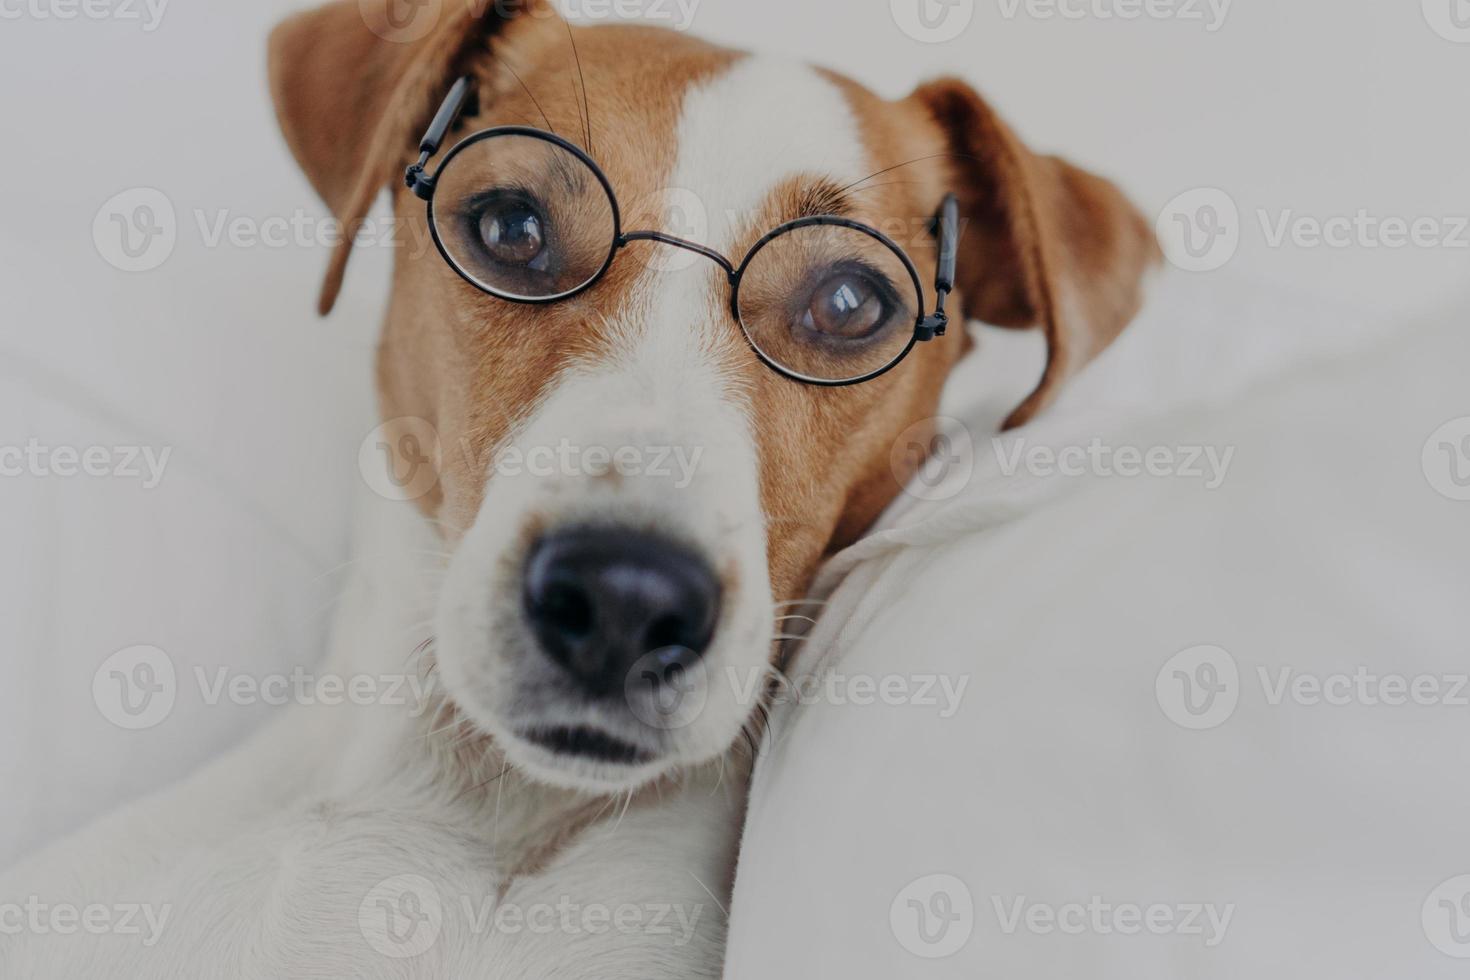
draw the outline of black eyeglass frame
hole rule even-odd
[[[621,250],[634,241],[648,241],[685,249],[710,259],[725,271],[731,288],[730,311],[748,344],[761,362],[788,379],[817,386],[840,387],[862,383],[881,376],[902,362],[916,345],[945,335],[949,320],[945,302],[953,290],[956,272],[959,229],[958,201],[953,192],[945,195],[932,229],[939,243],[934,312],[928,315],[923,285],[916,266],[902,247],[880,231],[858,221],[834,215],[808,216],[784,223],[764,234],[747,252],[738,266],[720,253],[706,246],[657,231],[623,231],[620,203],[609,179],[593,158],[581,148],[555,133],[529,126],[501,126],[480,130],[459,140],[440,161],[436,175],[425,170],[469,100],[472,79],[464,77],[455,82],[420,141],[418,162],[407,167],[404,180],[409,189],[426,203],[429,231],[439,253],[457,274],[479,290],[504,301],[530,305],[545,305],[568,300],[592,288],[605,276]],[[454,258],[440,237],[433,209],[437,179],[459,153],[484,140],[504,136],[519,136],[543,140],[573,155],[595,175],[610,202],[614,231],[608,254],[600,268],[582,284],[562,293],[545,297],[523,297],[497,291],[479,281]],[[883,366],[864,375],[842,380],[819,379],[796,372],[772,360],[752,338],[740,314],[739,293],[745,271],[763,248],[786,233],[812,226],[842,227],[869,236],[895,253],[910,277],[919,301],[919,311],[909,343]]]

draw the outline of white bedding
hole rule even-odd
[[[1054,414],[992,445],[990,406],[955,409],[974,432],[974,464],[894,510],[882,531],[835,559],[828,583],[846,574],[789,671],[802,696],[781,706],[755,787],[733,907],[730,977],[1349,978],[1461,977],[1470,947],[1447,928],[1470,926],[1464,823],[1470,792],[1461,776],[1470,728],[1464,622],[1470,582],[1470,503],[1438,493],[1427,474],[1457,492],[1437,443],[1425,464],[1420,451],[1443,422],[1465,419],[1453,436],[1470,435],[1470,341],[1461,315],[1427,328],[1372,331],[1324,313],[1304,317],[1277,298],[1209,294],[1195,280],[1168,281],[1126,342],[1097,364]],[[1215,448],[1225,476],[1166,476],[1005,474],[1017,440],[1059,450],[1098,438],[1105,447]],[[1213,702],[1195,685],[1188,711],[1178,673],[1222,687]],[[1394,686],[1421,678],[1425,706]],[[1299,340],[1289,357],[1272,337]]]

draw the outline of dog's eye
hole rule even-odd
[[[488,201],[478,216],[478,230],[479,236],[490,258],[496,262],[508,267],[524,267],[544,272],[549,253],[546,245],[547,227],[539,208],[532,202],[518,196],[497,198]]]
[[[801,319],[801,326],[827,337],[843,340],[863,339],[875,333],[892,315],[892,305],[885,289],[867,273],[851,270],[839,270],[822,280],[813,291]]]

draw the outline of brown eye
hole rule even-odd
[[[803,326],[827,337],[854,340],[865,338],[878,330],[890,316],[889,304],[882,290],[868,276],[855,272],[845,271],[830,276],[819,284],[813,292],[802,320]]]
[[[540,270],[546,265],[545,230],[543,220],[538,211],[527,202],[508,200],[500,202],[492,202],[479,216],[479,235],[491,259],[504,266],[525,267]]]

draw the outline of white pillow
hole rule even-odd
[[[1462,777],[1468,723],[1465,633],[1470,551],[1470,343],[1462,323],[1374,335],[1333,316],[1271,318],[1258,313],[1276,304],[1200,294],[1197,282],[1172,282],[1119,349],[1102,359],[1055,412],[993,445],[985,428],[999,413],[972,410],[973,469],[960,464],[886,519],[887,529],[836,558],[827,583],[843,579],[789,672],[804,696],[781,705],[756,778],[734,896],[727,976],[1141,978],[1463,977],[1470,945],[1470,858],[1464,846],[1470,787]],[[1216,488],[1210,476],[1048,476],[1003,472],[1016,448],[1087,446],[1095,436],[1103,447],[1212,447],[1230,462]]]

